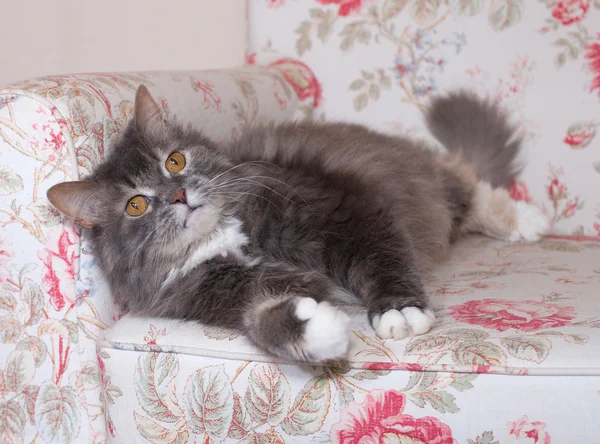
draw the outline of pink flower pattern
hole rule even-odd
[[[566,186],[557,179],[553,179],[550,183],[548,190],[548,195],[551,200],[556,201],[560,200],[565,196],[566,192]]]
[[[205,109],[209,109],[214,108],[216,111],[221,112],[221,98],[216,94],[214,90],[214,86],[207,82],[200,80],[192,79],[192,87],[197,91],[203,93],[203,100],[202,102]]]
[[[285,0],[266,0],[267,2],[267,6],[271,8],[278,8],[283,6]]]
[[[596,124],[577,124],[579,125],[574,125],[569,129],[567,134],[563,140],[564,143],[568,145],[572,148],[583,148],[587,146],[594,138],[596,134]]]
[[[352,14],[356,14],[360,12],[362,7],[367,3],[367,0],[317,0],[317,2],[323,5],[327,5],[332,4],[340,6],[337,12],[339,16],[344,17]]]
[[[50,298],[50,302],[56,311],[62,311],[66,306],[70,306],[74,304],[76,299],[75,282],[75,264],[78,259],[76,245],[78,242],[78,235],[70,226],[60,226],[55,228],[48,233],[46,247],[38,252],[38,256],[42,261],[44,265],[44,271],[42,279],[42,283]]]
[[[481,326],[503,332],[511,329],[524,332],[531,332],[543,329],[563,327],[569,324],[576,317],[576,309],[571,306],[565,306],[532,300],[514,301],[495,299],[471,300],[463,304],[451,307],[446,313],[460,322]]]
[[[507,423],[508,436],[505,442],[508,444],[551,444],[551,438],[545,429],[547,425],[539,421],[529,421],[527,414],[516,421]]]
[[[362,403],[352,403],[340,413],[340,421],[331,428],[331,442],[338,444],[350,444],[354,443],[369,444],[377,444],[383,442],[418,442],[434,444],[453,444],[452,430],[445,424],[433,417],[426,417],[416,418],[410,415],[402,414],[406,404],[406,395],[394,390],[385,391],[377,389],[366,395]]]
[[[13,255],[12,251],[8,249],[10,245],[9,241],[1,237],[0,238],[0,284],[4,283],[8,279],[9,275],[10,260]]]
[[[588,13],[590,6],[591,0],[559,0],[552,11],[552,16],[562,24],[566,26],[574,24],[581,21]]]
[[[598,41],[591,43],[585,47],[585,58],[588,62],[589,69],[594,76],[590,88],[590,92],[595,92],[593,91],[598,90],[598,97],[600,97],[600,32],[597,37]]]
[[[302,101],[312,98],[312,106],[318,107],[322,98],[322,87],[311,69],[305,64],[297,60],[287,58],[283,58],[269,64],[268,67],[281,73],[285,79],[294,90],[298,98]]]
[[[555,168],[550,164],[551,172],[549,179],[550,182],[547,189],[548,197],[551,202],[553,211],[551,215],[552,221],[555,224],[562,220],[572,218],[582,208],[584,203],[579,196],[572,197],[566,185],[562,180],[561,177],[564,173],[562,168]]]

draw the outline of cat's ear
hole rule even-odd
[[[48,200],[60,211],[66,215],[74,219],[76,223],[85,228],[90,228],[98,224],[101,205],[100,199],[102,191],[101,185],[93,181],[71,181],[57,184],[51,187],[47,193]]]
[[[155,102],[146,86],[144,85],[140,85],[136,93],[134,109],[134,116],[136,129],[142,134],[153,137],[157,137],[164,133],[166,126],[166,122],[163,116],[163,112],[159,105]]]

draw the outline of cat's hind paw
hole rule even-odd
[[[427,333],[431,328],[435,322],[435,315],[432,309],[428,309],[422,310],[416,307],[406,307],[400,310],[390,309],[380,315],[375,315],[372,320],[372,323],[376,333],[381,339],[393,339],[397,340],[405,338],[411,333],[414,335],[419,335]]]
[[[516,209],[516,228],[510,235],[507,240],[510,242],[536,242],[549,232],[551,223],[549,217],[542,212],[539,208],[523,201],[520,201],[515,203]]]
[[[295,312],[296,317],[302,321],[306,321],[304,328],[303,339],[303,351],[306,356],[317,362],[345,358],[349,344],[348,326],[351,319],[345,313],[327,302],[318,302],[312,298],[306,297],[301,299],[296,303]]]

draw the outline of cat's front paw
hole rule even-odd
[[[372,323],[376,333],[381,339],[393,339],[397,340],[405,338],[411,333],[414,335],[419,335],[427,333],[431,328],[435,321],[435,315],[432,309],[428,309],[422,310],[416,307],[406,307],[400,310],[392,309],[386,311],[380,315],[375,315],[372,320]]]
[[[549,232],[551,223],[549,217],[542,212],[537,206],[520,201],[515,203],[516,209],[516,228],[510,235],[507,240],[510,242],[536,242]]]
[[[295,309],[295,314],[298,319],[305,321],[303,337],[303,351],[305,355],[316,362],[345,358],[349,344],[348,326],[351,319],[345,313],[327,302],[318,302],[311,298],[306,297],[300,299],[297,303]]]

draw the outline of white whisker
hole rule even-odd
[[[212,178],[206,185],[210,184],[215,180],[228,173],[240,167],[246,166],[254,164],[259,164],[256,166],[261,166],[266,169],[269,170],[264,165],[260,165],[260,163],[266,163],[274,166],[278,168],[277,165],[273,164],[269,162],[261,161],[248,161],[234,166]]]
[[[253,196],[260,198],[268,202],[269,203],[279,211],[283,214],[283,210],[276,205],[270,200],[263,196],[256,194],[248,192],[242,191],[220,191],[222,192],[213,193],[211,194],[218,195],[222,195],[225,197],[226,193],[227,194],[246,195]]]
[[[315,212],[309,204],[295,188],[283,181],[272,177],[266,176],[255,176],[246,176],[238,178],[232,179],[231,180],[210,188],[210,190],[217,190],[234,184],[243,181],[249,182],[258,185],[262,186],[268,189],[283,198],[291,202],[292,200],[274,190],[274,189],[262,183],[250,180],[254,178],[260,179],[260,178],[272,180],[279,183],[284,185],[294,192],[304,203],[311,211]]]

